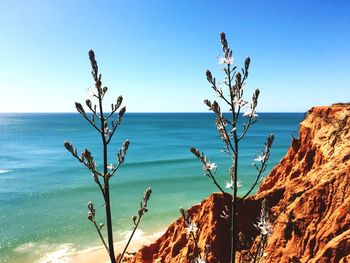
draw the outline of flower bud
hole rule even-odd
[[[135,226],[136,224],[137,216],[133,215],[135,216],[131,216],[133,217],[131,218]]]
[[[211,102],[207,99],[205,99],[204,101],[204,105],[205,103],[210,109],[211,107]]]
[[[259,89],[256,89],[254,93],[252,99],[254,108],[255,106],[256,108],[256,106],[258,102],[258,98],[260,93]]]
[[[89,54],[88,52],[89,56],[90,61],[95,61],[95,55],[93,50],[89,50]]]
[[[240,72],[237,72],[235,76],[236,80],[236,83],[241,84],[241,76]]]
[[[211,72],[208,70],[206,72],[206,76],[209,83],[213,83],[211,82],[213,81]]]
[[[126,107],[125,107],[121,108],[121,110],[119,112],[119,118],[121,121],[121,119],[125,113],[126,111]]]
[[[75,103],[75,104],[77,111],[85,117],[86,117],[86,114],[84,109],[80,103],[76,102]]]
[[[92,161],[93,157],[92,159],[91,151],[90,153],[88,149],[85,149],[83,153],[85,158],[89,161]]]
[[[121,96],[120,95],[117,99],[117,101],[115,105],[115,110],[116,110],[120,107],[123,100],[123,97]]]
[[[274,134],[270,134],[267,139],[267,147],[270,148],[271,148],[272,145],[274,140]]]
[[[186,218],[185,211],[181,206],[180,211],[180,212],[185,221],[186,221]]]
[[[95,59],[95,55],[92,49],[91,51],[90,49],[89,54],[89,58],[91,63],[92,71],[93,72],[91,72],[96,83],[96,87],[99,87],[100,85],[100,78],[99,80],[97,76],[98,74],[98,68],[97,63]]]
[[[249,67],[251,59],[250,61],[250,57],[247,57],[245,61],[245,72],[248,72]]]
[[[214,101],[211,106],[212,111],[217,114],[220,114],[220,108],[219,104],[215,101]]]
[[[73,148],[72,144],[67,141],[64,141],[64,146],[69,152],[73,153]]]
[[[220,36],[223,49],[224,49],[224,52],[227,48],[228,50],[228,45],[225,34],[224,32],[221,32]]]
[[[91,108],[92,104],[91,105],[91,101],[92,100],[88,99],[85,101],[87,106],[90,108]]]
[[[120,151],[117,156],[118,160],[118,161],[120,164],[124,163],[125,157]]]
[[[198,149],[193,147],[191,147],[190,150],[197,158],[200,158],[200,153]]]
[[[93,214],[90,210],[88,213],[88,219],[92,221],[93,219]]]
[[[88,208],[88,209],[92,211],[94,208],[94,206],[92,202],[90,201],[89,201],[87,206]]]
[[[122,149],[124,154],[126,154],[127,151],[130,144],[130,142],[131,141],[127,140],[123,143]]]
[[[152,192],[152,190],[149,186],[149,189],[148,187],[144,193],[144,205],[146,208],[147,204],[147,203],[149,199]]]

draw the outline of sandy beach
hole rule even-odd
[[[98,246],[100,247],[95,247],[69,254],[58,257],[54,257],[44,263],[106,263],[110,262],[106,249],[102,246]],[[155,233],[151,235],[143,236],[141,232],[136,232],[134,237],[129,246],[127,251],[132,253],[138,251],[142,247],[150,244],[161,236],[165,231],[165,229]],[[114,247],[117,254],[121,252],[124,248],[126,241],[116,242]]]

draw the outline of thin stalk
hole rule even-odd
[[[103,144],[103,154],[104,176],[104,194],[105,204],[106,216],[107,226],[108,240],[109,254],[111,262],[112,263],[116,263],[113,240],[112,222],[111,215],[110,203],[109,186],[109,178],[106,177],[108,171],[107,168],[108,165],[107,146],[106,138],[104,133],[105,125],[105,121],[103,113],[102,102],[102,98],[100,88],[98,88],[98,94],[99,106],[101,118],[100,117],[101,123],[101,136]]]
[[[137,228],[141,220],[142,216],[139,216],[138,220],[134,228],[124,249],[118,261],[118,263],[122,262],[122,259],[130,243]]]
[[[231,106],[232,121],[234,132],[233,131],[234,137],[234,147],[232,147],[231,141],[230,143],[232,150],[234,153],[234,175],[233,196],[231,204],[231,234],[232,232],[231,241],[231,258],[230,262],[235,263],[235,256],[236,252],[235,243],[236,230],[235,232],[236,222],[236,210],[237,188],[237,178],[238,156],[238,141],[236,128],[237,124],[237,122],[234,104],[233,102],[234,98],[234,94],[232,91],[231,73],[230,68],[230,64],[227,65],[227,70],[228,84],[230,92]]]
[[[95,221],[93,221],[93,222],[98,233],[100,238],[104,245],[108,253],[109,253],[109,250],[107,244],[106,244],[104,239],[101,233],[100,229],[97,225]]]
[[[199,250],[198,242],[193,232],[194,231],[191,231],[191,235],[194,241],[196,249],[198,250],[198,254],[201,258],[200,248]]]
[[[208,171],[210,176],[214,183],[220,190],[221,192],[225,194],[226,193],[217,182],[214,176],[210,170]]]
[[[240,200],[241,201],[242,201],[249,196],[249,195],[258,183],[260,178],[266,167],[266,163],[265,161],[262,165],[262,167],[259,171],[257,177],[255,181],[249,190]]]
[[[234,157],[234,165],[235,163],[234,170],[234,183],[232,204],[232,218],[231,225],[232,229],[231,256],[231,263],[235,263],[235,259],[236,251],[235,244],[236,230],[235,232],[236,224],[236,219],[237,199],[237,186],[238,158],[238,146],[237,133],[238,132],[234,131],[234,135],[235,151],[236,153]]]

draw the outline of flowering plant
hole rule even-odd
[[[92,69],[91,73],[95,82],[95,90],[90,90],[92,98],[97,100],[97,104],[94,104],[89,98],[85,102],[91,113],[87,113],[82,105],[76,101],[75,105],[77,110],[83,117],[98,133],[101,137],[102,145],[103,166],[103,171],[99,171],[90,150],[86,149],[79,155],[77,150],[70,142],[66,141],[64,143],[65,148],[81,163],[89,169],[95,182],[98,186],[104,199],[104,205],[106,214],[108,242],[106,242],[101,231],[104,225],[104,223],[96,224],[96,210],[94,204],[91,202],[88,203],[88,218],[94,225],[103,244],[109,255],[111,263],[116,263],[116,259],[114,250],[111,209],[110,200],[110,186],[109,181],[114,175],[123,163],[130,144],[129,140],[125,140],[121,148],[117,154],[115,164],[108,162],[108,146],[116,130],[120,126],[127,107],[120,108],[123,100],[122,96],[118,97],[115,104],[111,104],[111,110],[108,114],[104,112],[103,105],[103,100],[107,92],[108,88],[102,85],[102,76],[99,72],[94,52],[90,49],[89,56]],[[118,262],[121,262],[124,254],[136,230],[143,215],[148,211],[147,204],[152,191],[149,187],[145,192],[140,204],[140,208],[138,212],[138,217],[134,216],[132,219],[134,223],[134,228],[130,237],[122,253],[118,258]],[[115,120],[113,116],[117,115]],[[119,109],[118,114],[116,113]]]
[[[230,255],[231,262],[235,262],[238,237],[236,232],[237,218],[237,204],[248,197],[255,187],[260,181],[263,173],[266,169],[270,155],[270,151],[274,138],[274,134],[268,135],[262,154],[255,159],[253,164],[257,171],[256,180],[246,193],[242,197],[238,197],[237,190],[242,186],[239,180],[238,170],[239,160],[239,144],[253,124],[257,121],[259,116],[256,112],[260,92],[258,88],[254,91],[250,104],[244,97],[245,87],[249,72],[249,68],[251,60],[248,56],[245,60],[244,67],[239,71],[234,63],[232,52],[227,42],[225,33],[221,33],[220,37],[223,51],[223,55],[219,60],[219,64],[223,65],[222,69],[226,75],[222,82],[224,87],[217,83],[210,70],[206,70],[206,78],[217,96],[229,107],[229,113],[224,115],[219,104],[217,101],[204,100],[204,104],[215,114],[216,118],[215,122],[217,130],[224,145],[223,152],[227,154],[232,161],[229,171],[229,182],[226,182],[226,189],[231,190],[230,194],[232,198],[231,205],[231,242],[230,247],[231,257]],[[207,156],[196,148],[191,146],[190,151],[202,162],[204,174],[211,179],[221,192],[225,194],[229,193],[224,190],[216,179],[215,176],[217,169],[217,165],[210,162]],[[245,119],[242,129],[238,129],[241,117]],[[229,219],[228,210],[223,212],[223,218]],[[225,94],[223,90],[228,90],[228,94]]]

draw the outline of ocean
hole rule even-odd
[[[100,135],[77,113],[29,113],[25,114],[9,113],[1,113],[0,118],[0,262],[46,262],[62,255],[101,245],[100,241],[92,223],[87,218],[87,202],[93,201],[97,209],[96,220],[104,222],[104,210],[102,196],[89,171],[70,155],[63,145],[63,141],[69,140],[80,152],[87,148],[91,151],[99,167],[101,167],[101,146]],[[224,187],[224,180],[228,180],[229,161],[226,154],[220,152],[223,146],[214,123],[214,115],[209,113],[127,113],[110,144],[109,159],[111,163],[116,162],[116,155],[123,141],[128,138],[131,143],[124,163],[111,180],[111,193],[112,211],[115,241],[122,241],[132,228],[131,215],[136,215],[144,190],[150,186],[153,191],[149,203],[149,212],[144,216],[138,234],[146,236],[164,230],[166,226],[180,216],[179,207],[188,208],[206,198],[214,191],[218,191],[208,177],[203,174],[202,166],[189,149],[190,145],[197,147],[207,155],[211,161],[218,165],[217,179]],[[267,135],[274,132],[275,138],[266,175],[279,161],[285,154],[291,142],[292,136],[297,137],[299,124],[304,119],[304,113],[261,113],[259,120],[249,131],[240,144],[239,178],[243,186],[239,190],[239,194],[244,194],[255,179],[256,171],[252,163],[262,148]]]

